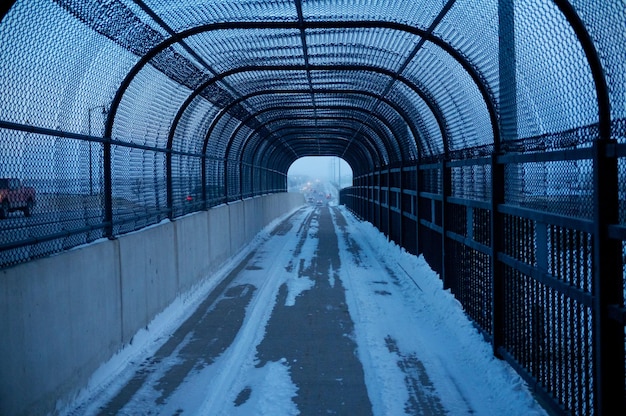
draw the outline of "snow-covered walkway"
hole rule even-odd
[[[457,300],[442,289],[441,281],[422,259],[411,255],[386,240],[371,224],[358,221],[344,207],[325,207],[305,207],[271,225],[225,267],[192,292],[180,298],[134,338],[133,342],[95,373],[89,386],[60,413],[69,415],[100,414],[147,415],[314,415],[325,414],[352,415],[545,415],[518,376],[505,363],[493,358],[490,348],[465,317]]]

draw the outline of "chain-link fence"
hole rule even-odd
[[[626,261],[626,238],[624,232],[624,181],[626,177],[623,121],[613,122],[613,134],[622,143],[599,156],[585,138],[573,150],[555,149],[548,153],[534,149],[508,153],[494,158],[466,159],[402,167],[403,176],[390,176],[392,181],[379,183],[370,175],[355,178],[356,186],[341,190],[341,201],[363,219],[370,221],[409,251],[423,256],[463,306],[464,310],[488,340],[494,343],[495,352],[510,361],[536,388],[536,393],[549,403],[553,411],[584,415],[598,413],[596,391],[599,378],[606,376],[598,368],[598,332],[605,330],[599,326],[598,305],[594,300],[600,286],[618,282],[618,300],[626,291],[624,265]],[[608,240],[603,243],[597,236],[597,201],[599,195],[594,186],[594,163],[609,164],[618,161],[619,193],[619,222],[610,224]],[[624,349],[624,325],[619,302],[609,306],[614,326],[608,341]],[[599,270],[595,266],[602,258],[595,247],[601,244],[611,245],[619,242],[619,250],[612,253],[621,268]],[[494,174],[501,170],[505,193],[494,214]],[[404,199],[401,211],[379,197]],[[385,177],[387,169],[379,173]],[[373,193],[373,198],[362,197]]]
[[[500,27],[499,50],[499,120],[494,129],[494,145],[458,146],[458,133],[444,129],[444,145],[436,152],[423,145],[420,161],[400,164],[401,177],[381,186],[369,175],[355,176],[355,187],[342,190],[341,201],[362,218],[371,222],[412,252],[423,255],[486,338],[493,344],[495,353],[513,365],[553,413],[578,415],[611,414],[611,405],[623,409],[626,396],[623,381],[626,377],[624,358],[624,296],[626,292],[626,146],[624,76],[623,51],[617,54],[615,43],[624,46],[624,39],[610,29],[598,26],[595,17],[603,17],[624,29],[624,8],[612,1],[605,8],[575,3],[576,10],[564,2],[536,2],[519,9],[499,8],[501,23],[515,15],[515,31]],[[404,200],[399,214],[377,195]],[[584,21],[578,20],[575,10],[582,11]],[[568,29],[560,26],[566,18]]]

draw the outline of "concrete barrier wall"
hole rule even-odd
[[[245,245],[268,223],[303,204],[305,199],[299,194],[273,194],[217,207],[119,237],[112,241],[106,240],[53,256],[0,271],[0,415],[41,415],[53,413],[57,404],[68,400],[85,386],[93,372],[130,341],[135,333],[145,326],[177,297],[205,279]]]
[[[208,213],[208,226],[209,248],[209,261],[210,271],[213,271],[227,260],[233,252],[231,249],[231,239],[230,228],[231,230],[230,218],[231,206],[224,205],[211,209]]]
[[[243,201],[238,201],[229,204],[230,212],[229,221],[230,225],[229,229],[230,241],[230,247],[231,253],[237,252],[246,242],[246,228],[244,210],[244,205]]]
[[[122,316],[122,342],[127,343],[139,329],[144,326],[159,312],[169,305],[178,293],[178,285],[177,264],[176,229],[179,225],[178,221],[173,223],[167,223],[141,231],[122,236],[119,239]]]
[[[28,263],[0,272],[0,415],[28,414],[39,415],[49,412],[57,400],[85,382],[94,370],[121,347],[122,323],[120,290],[118,241],[108,241]]]
[[[245,238],[249,241],[263,228],[264,224],[269,223],[264,221],[263,212],[263,206],[262,201],[265,199],[271,198],[271,195],[264,198],[251,198],[243,201],[245,222]]]
[[[212,211],[210,211],[205,215],[194,215],[187,217],[182,221],[176,221],[176,237],[177,263],[178,290],[185,293],[203,277],[208,275],[211,270],[212,264],[209,233],[211,230],[209,227],[209,221]]]

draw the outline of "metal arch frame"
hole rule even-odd
[[[224,114],[227,114],[229,109],[233,106],[248,98],[265,94],[302,94],[308,92],[308,90],[294,90],[260,91],[256,91],[240,98],[230,103],[228,107],[223,108],[218,116],[215,117],[206,137],[208,145],[209,138],[218,122]],[[393,109],[400,116],[411,131],[413,136],[416,148],[419,154],[421,143],[419,139],[420,135],[417,131],[417,127],[413,125],[410,118],[405,114],[405,110],[393,101],[383,97],[383,101]],[[315,93],[325,94],[340,93],[344,93],[377,97],[377,95],[369,91],[338,89],[321,89],[315,89]],[[232,143],[232,139],[230,139],[224,156],[229,159],[230,149]],[[255,132],[264,126],[262,125],[255,127]],[[234,130],[230,137],[235,136],[238,132]],[[237,128],[244,126],[247,123],[243,122]],[[240,156],[242,160],[244,151],[242,150]],[[243,141],[247,144],[249,137]],[[392,131],[392,127],[387,127]],[[239,163],[244,163],[241,159]],[[359,108],[357,109],[363,111],[363,109]]]
[[[343,130],[345,130],[344,135],[336,135],[327,131],[321,134],[311,135],[304,135],[293,132],[291,136],[298,136],[302,139],[311,139],[318,140],[323,137],[327,141],[331,138],[336,138],[336,144],[326,143],[323,149],[329,150],[320,156],[338,156],[340,151],[343,150],[351,139],[345,135],[346,133],[351,134],[366,135],[361,131],[353,127],[344,126]],[[360,166],[357,161],[360,158],[366,159],[369,155],[363,143],[356,142],[353,155],[358,155],[358,157],[348,157],[345,161],[354,169]],[[286,153],[274,153],[275,157],[273,161],[281,166],[281,170],[287,171],[289,166],[295,161],[292,159],[288,159]],[[247,163],[242,163],[242,166],[258,166]],[[268,154],[268,158],[272,158],[272,154]],[[244,174],[239,180],[244,180]]]
[[[362,143],[364,148],[367,148],[369,152],[369,162],[374,164],[377,159],[380,160],[381,156],[373,143],[374,139],[369,132],[365,132],[362,134],[365,140],[366,141]],[[336,129],[358,131],[358,129],[349,124],[334,124],[336,125],[324,126],[323,129],[317,133],[324,136],[332,134],[328,129]],[[301,118],[298,119],[314,120],[343,121],[360,121],[355,117],[341,116],[329,116],[327,117],[321,116]],[[266,155],[264,150],[258,151],[256,150],[251,153],[258,156],[259,161],[270,158]],[[264,148],[268,149],[273,145],[263,140],[260,140],[255,143],[255,149],[258,149],[259,145],[264,144],[269,147]],[[380,135],[379,129],[374,126],[367,124],[367,129],[371,131],[376,135]],[[295,128],[294,126],[283,126],[277,130],[291,130]],[[313,154],[303,154],[298,157],[307,156],[313,156]],[[281,121],[284,118],[282,118],[272,120],[271,122]],[[288,134],[283,137],[292,137],[294,134]],[[246,163],[241,158],[240,163]],[[317,107],[322,110],[326,107]],[[342,137],[337,137],[339,141]],[[239,155],[243,157],[243,152]],[[250,163],[254,164],[254,162],[246,162]],[[373,155],[376,154],[376,159]]]
[[[364,149],[360,149],[361,156],[371,160],[372,156],[371,154],[374,150],[371,149],[367,150],[367,144],[370,144],[370,147],[374,148],[371,142],[373,141],[369,134],[362,132],[361,134],[366,138],[365,143],[358,143]],[[241,157],[237,160],[228,158],[225,160],[231,160],[242,168],[244,166],[257,166],[253,163],[247,163],[243,161]],[[348,125],[338,125],[333,127],[344,130],[349,130],[353,133],[357,132],[360,130]],[[314,116],[306,118],[310,120],[316,120],[325,119],[332,120],[337,119],[332,117],[317,117]],[[319,136],[327,136],[333,134],[327,131],[323,131],[316,134]],[[294,129],[294,126],[284,126],[276,130],[289,130]],[[240,172],[240,189],[243,190],[242,182],[243,180],[243,176]],[[336,133],[337,139],[341,141],[341,133]],[[295,133],[292,134],[282,135],[281,138],[288,137],[294,135]],[[279,172],[284,170],[281,162],[281,167],[276,168]],[[367,127],[371,129],[377,134],[374,128],[370,126]],[[281,152],[280,155],[286,155],[290,153]],[[306,137],[315,137],[307,133]],[[315,129],[315,126],[308,126],[308,128]],[[324,107],[318,107],[318,109],[324,109]],[[285,165],[289,165],[291,163],[286,162]],[[280,119],[275,119],[274,121],[280,121]],[[264,165],[262,164],[258,164],[259,167]],[[309,109],[314,109],[311,105]],[[342,139],[347,141],[349,139]],[[352,120],[356,120],[354,117]],[[276,149],[274,146],[272,149]]]
[[[410,33],[434,44],[442,49],[461,65],[476,85],[484,100],[489,113],[493,132],[494,148],[499,149],[500,138],[497,111],[492,92],[484,78],[476,68],[457,50],[431,32],[400,23],[383,21],[310,21],[287,22],[268,21],[263,22],[228,22],[214,23],[197,26],[174,35],[158,44],[144,55],[139,60],[128,73],[118,88],[112,101],[105,125],[104,137],[109,139],[104,142],[103,156],[104,160],[104,170],[110,172],[104,176],[105,210],[105,221],[109,224],[106,234],[112,237],[112,193],[111,162],[111,145],[110,141],[115,117],[123,96],[132,81],[142,68],[156,55],[174,44],[196,34],[218,30],[255,29],[298,30],[332,28],[384,28]]]
[[[236,135],[239,129],[246,125],[247,125],[247,119],[242,121],[231,135],[231,137],[228,141],[224,156],[227,160],[230,152],[229,148],[232,144],[232,137]],[[258,130],[264,128],[265,124],[261,124],[250,134],[247,136],[250,137]],[[393,128],[387,124],[384,119],[377,116],[387,127],[391,131],[393,131]],[[360,111],[365,111],[359,107],[354,106],[346,109]],[[259,114],[263,112],[267,109],[261,111],[254,115],[252,113],[248,118],[252,118]],[[293,109],[300,109],[305,108],[302,106],[294,106]],[[243,163],[240,154],[239,159],[241,159],[235,163]],[[202,181],[204,182],[206,178],[203,173]],[[247,145],[249,138],[243,141]],[[378,158],[381,159],[381,156],[377,150]],[[207,132],[207,144],[209,137],[209,132]],[[316,110],[312,107],[308,107],[307,109]],[[379,136],[384,140],[384,135]],[[378,146],[372,146],[376,149],[378,149]],[[387,149],[387,146],[383,146],[384,148],[383,150]],[[328,106],[323,107],[328,109]],[[282,109],[280,108],[272,108],[275,109]],[[282,138],[280,140],[282,143]],[[318,105],[318,109],[320,108]]]
[[[154,56],[176,43],[181,42],[188,37],[201,33],[219,30],[236,30],[257,29],[296,30],[338,28],[372,28],[396,30],[412,34],[434,44],[442,49],[461,65],[471,78],[481,94],[489,112],[495,134],[499,131],[498,120],[494,96],[482,74],[476,69],[462,53],[440,38],[428,31],[404,24],[393,22],[368,20],[370,21],[309,21],[287,22],[266,21],[262,22],[225,22],[202,25],[191,28],[176,34],[158,44],[145,54],[129,72],[118,89],[112,102],[106,124],[105,133],[109,133],[122,96],[136,75]],[[499,133],[494,135],[494,142],[499,141]],[[308,68],[313,70],[315,66],[309,64]],[[389,71],[398,76],[398,72]],[[305,71],[307,66],[303,65]]]
[[[351,120],[359,122],[363,122],[355,117],[350,117],[346,115],[336,115],[334,116],[312,116],[300,117],[297,119],[302,119],[311,120],[316,118],[320,120]],[[376,160],[382,160],[382,156],[378,148],[370,138],[366,143],[370,149],[370,162],[374,164]],[[244,163],[243,158],[244,153],[246,153],[245,149],[249,143],[249,137],[258,133],[255,131],[248,133],[248,137],[242,142],[243,148],[238,154],[241,160],[240,161]],[[290,118],[283,116],[269,120],[264,124],[270,124],[278,121],[282,121]],[[377,135],[381,134],[376,126],[368,124],[368,128],[374,131]],[[272,107],[270,111],[285,109],[281,106],[275,106],[277,107]],[[255,150],[260,145],[263,141],[255,142]],[[318,109],[327,109],[327,107],[318,107]],[[283,128],[294,128],[291,126],[286,126]],[[313,109],[310,105],[307,109]],[[264,144],[272,145],[269,143],[265,142]],[[251,153],[256,154],[256,150]],[[358,107],[354,107],[354,109],[358,109]],[[375,153],[376,157],[373,156]]]
[[[370,138],[364,143],[359,143],[363,148],[362,155],[371,161],[369,162],[374,164],[376,159],[382,159],[382,155],[380,154],[380,150]],[[263,153],[271,147],[266,141],[261,140],[254,143],[256,148],[264,144]],[[238,163],[244,164],[242,157],[246,150],[242,150],[239,156],[240,158]],[[351,110],[364,111],[362,108],[354,106],[355,107],[350,107]],[[268,111],[279,110],[282,108],[278,106],[275,108],[269,108]],[[284,165],[288,167],[295,158],[284,163]],[[250,142],[247,138],[244,142],[246,147]],[[259,151],[255,150],[251,153],[258,155]],[[252,132],[247,135],[250,136],[255,133]],[[369,128],[375,130],[370,124]],[[318,110],[326,107],[318,107]],[[270,123],[275,120],[271,120],[267,122]],[[313,109],[310,105],[308,109]],[[282,152],[281,154],[286,154],[288,153]],[[275,145],[272,149],[276,149]],[[354,163],[351,163],[352,166]]]
[[[359,142],[358,152],[361,157],[373,163],[373,157],[372,153],[378,153],[378,148],[374,146],[372,137],[367,133],[360,132],[367,139],[362,142]],[[280,164],[281,167],[276,169],[282,172],[287,170],[283,165],[288,167],[295,158],[287,160],[286,157],[291,152],[279,152],[278,154],[274,153],[278,159],[282,155],[285,162]],[[225,161],[231,161],[243,169],[243,166],[249,166],[254,168],[256,166],[266,166],[263,164],[257,164],[244,162],[240,156],[239,159],[226,158]],[[318,120],[323,119],[334,120],[338,117],[324,116],[320,117],[310,116],[306,119]],[[359,132],[359,129],[345,125],[343,125],[334,127],[352,131],[352,133]],[[271,149],[276,150],[277,148],[267,144],[267,141],[260,141],[256,144],[265,144],[264,150],[271,148]],[[243,192],[243,175],[241,170],[240,173],[240,188]],[[367,128],[373,130],[375,135],[380,134],[376,132],[377,128],[370,125]],[[332,134],[326,131],[317,134],[326,136]],[[283,130],[291,129],[295,128],[292,126],[283,126]],[[273,162],[267,165],[276,166],[276,163]],[[270,122],[280,121],[280,119],[275,119]],[[309,106],[308,109],[313,110],[313,106]],[[326,108],[318,106],[318,110]],[[271,159],[272,155],[271,154],[266,157]],[[350,166],[354,165],[351,159]],[[287,136],[281,136],[281,140]],[[356,118],[350,118],[356,121]],[[314,128],[313,126],[309,126],[310,128]],[[228,188],[228,184],[226,184],[226,188]]]
[[[396,79],[408,87],[421,98],[424,103],[428,106],[438,123],[441,133],[444,149],[447,149],[448,143],[448,129],[443,113],[437,104],[429,97],[416,85],[411,80],[396,74],[392,71],[379,67],[371,65],[309,65],[308,69],[312,71],[316,70],[323,71],[365,71],[382,74]],[[173,120],[168,137],[173,137],[179,121],[186,109],[196,97],[200,95],[203,90],[229,76],[244,72],[267,71],[304,71],[306,67],[302,65],[290,65],[286,66],[274,65],[261,65],[259,66],[246,66],[232,69],[224,72],[200,85],[197,89],[192,92],[181,106]],[[209,133],[212,133],[212,129],[206,135],[202,153],[206,153],[206,149],[208,145]],[[249,117],[245,119],[245,124],[253,118]],[[167,145],[171,145],[170,141]]]
[[[568,0],[553,0],[568,21],[583,49],[593,77],[598,105],[599,138],[594,142],[593,163],[594,204],[593,215],[593,317],[595,322],[593,334],[594,356],[594,395],[597,399],[593,410],[600,414],[622,414],[626,411],[624,369],[626,359],[624,351],[624,324],[618,320],[611,318],[610,308],[617,306],[623,308],[624,303],[622,269],[621,265],[622,249],[620,240],[609,238],[608,233],[609,225],[619,223],[619,203],[618,164],[617,157],[610,150],[618,141],[611,138],[611,106],[609,90],[601,61],[592,38],[577,12]]]
[[[336,66],[326,65],[319,65],[315,66],[309,66],[309,70],[320,70],[324,71],[331,70],[358,71],[368,71],[385,75],[392,77],[401,82],[418,95],[429,108],[436,120],[440,129],[445,152],[448,147],[448,131],[446,122],[441,110],[435,102],[431,102],[429,98],[411,81],[389,70],[375,66],[363,65],[340,65]],[[235,73],[251,71],[267,71],[286,70],[301,71],[305,69],[302,65],[278,66],[272,66],[265,65],[261,66],[249,66],[232,69],[221,74],[217,77],[208,81],[196,90],[194,97],[200,94],[200,90],[219,80]],[[205,156],[208,145],[209,132],[207,131],[202,153]],[[255,117],[249,116],[239,124],[246,124]],[[183,111],[182,106],[177,115],[179,119]],[[202,182],[204,182],[206,178],[203,174]],[[190,104],[192,99],[189,96],[188,100]]]
[[[385,153],[387,149],[383,146],[382,150],[375,141],[371,140],[367,142],[369,145],[375,152],[376,157],[371,158],[375,167],[378,160],[378,165],[380,165],[385,161]],[[318,106],[318,109],[335,110],[340,110],[365,113],[367,111],[357,106],[339,105],[327,106]],[[273,145],[262,139],[254,142],[254,149],[252,152],[253,155],[257,155],[257,161],[261,162],[266,157],[257,150],[261,143]],[[241,150],[240,156],[241,158],[246,151],[246,147],[251,143],[251,137],[257,133],[253,131],[248,134],[248,138],[243,142],[244,146]],[[276,106],[268,108],[271,111],[288,110],[299,106]],[[376,118],[390,131],[394,133],[394,130],[384,119],[377,116]],[[310,110],[311,106],[305,107],[300,106],[299,108]],[[371,125],[367,124],[367,126],[376,132],[376,129]],[[377,133],[383,141],[385,136]],[[360,120],[361,125],[365,123]],[[273,122],[273,120],[269,120],[268,122]]]
[[[312,105],[303,106],[293,105],[280,105],[276,106],[268,107],[257,114],[283,110],[312,110],[314,109]],[[332,105],[318,106],[318,109],[323,108],[327,110],[343,110],[361,112],[366,112],[363,108],[357,106],[339,105]],[[265,125],[273,122],[273,118],[272,120],[266,120],[266,122],[249,132],[243,143],[244,146],[241,150],[241,156],[245,151],[245,147],[247,147],[252,136],[259,133]],[[373,148],[377,149],[377,160],[384,160],[382,152],[388,150],[384,145],[382,149],[379,149],[377,143],[372,143]],[[376,118],[382,124],[386,126],[389,131],[394,132],[394,130],[387,120],[377,115]],[[232,137],[238,134],[238,130],[234,130],[228,143],[232,143]],[[386,136],[387,135],[380,135],[380,137],[383,141],[383,146]],[[246,124],[240,123],[237,129],[241,128]]]
[[[214,119],[207,135],[210,135],[218,121],[235,105],[250,98],[262,95],[274,95],[303,94],[309,91],[304,89],[284,89],[280,90],[266,90],[256,91],[241,97],[232,102],[226,107],[224,107]],[[404,121],[411,131],[413,136],[418,153],[421,153],[421,145],[419,129],[415,126],[410,117],[406,114],[406,110],[402,108],[399,104],[383,96],[381,100],[395,111]],[[362,95],[377,98],[377,94],[370,91],[348,89],[332,88],[318,88],[313,90],[315,94],[335,94]]]
[[[375,153],[376,149],[373,147],[369,141],[364,142],[360,142],[358,143],[360,147],[359,151],[364,161],[369,159],[370,163],[374,163],[372,153]],[[287,167],[291,165],[295,159],[290,159],[285,157],[284,160],[285,160],[283,168],[287,171]],[[263,150],[267,149],[269,146],[266,142],[260,141],[257,146],[263,146]],[[278,158],[282,155],[286,155],[288,154],[283,152],[276,155],[276,158]],[[360,165],[355,162],[350,164],[351,166]],[[330,155],[330,153],[327,154]]]
[[[343,130],[343,134],[341,133],[333,134],[333,132],[327,131],[315,134],[302,134],[299,136],[303,139],[309,139],[313,138],[317,140],[323,139],[327,142],[324,148],[329,150],[322,154],[314,155],[317,156],[332,156],[341,157],[341,153],[336,153],[335,150],[344,150],[348,143],[352,141],[351,137],[344,136],[347,132],[352,135],[357,135],[357,139],[362,136],[366,137],[370,135],[365,133],[358,129],[358,128],[345,126],[339,130]],[[280,158],[284,160],[284,164],[280,164],[282,169],[288,170],[288,167],[296,160],[283,157],[281,157],[286,155],[281,154],[275,153],[268,153],[266,158],[274,161]],[[364,154],[365,152],[363,145],[359,142],[356,144],[359,148],[359,153]],[[297,132],[293,132],[285,135],[288,137],[299,137]],[[312,156],[309,154],[303,153],[303,156]],[[331,139],[335,142],[337,143],[331,143]],[[276,159],[272,159],[274,155]]]
[[[188,107],[193,101],[197,97],[207,88],[215,83],[220,81],[230,75],[241,72],[258,70],[257,66],[251,68],[244,68],[234,69],[228,72],[223,73],[206,81],[193,91],[181,105],[174,118],[168,134],[167,149],[167,161],[166,165],[167,173],[166,178],[168,201],[168,206],[172,206],[172,198],[171,167],[171,148],[173,144],[173,140],[177,126]],[[201,154],[204,159],[206,159],[206,150],[208,146],[210,135],[217,124],[218,118],[228,113],[224,111],[220,111],[219,115],[213,121],[206,135]],[[202,181],[204,183],[206,179],[205,165],[204,160],[202,164],[203,168]],[[245,125],[255,117],[248,117],[239,125]],[[292,70],[299,71],[305,69],[299,66]],[[411,89],[415,91],[415,87],[408,85]],[[429,108],[435,107],[427,102]]]

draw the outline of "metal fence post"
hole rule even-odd
[[[224,198],[226,203],[230,202],[229,201],[229,179],[228,164],[228,160],[224,158],[223,162],[224,170]]]
[[[416,247],[416,256],[422,254],[421,246],[420,233],[420,223],[421,219],[420,202],[421,182],[420,178],[421,178],[419,162],[417,162],[415,172],[415,205],[414,207],[415,211],[416,231],[415,229]]]
[[[594,143],[594,155],[593,159],[594,169],[594,218],[593,257],[594,261],[593,300],[594,365],[595,371],[595,397],[596,415],[626,414],[624,399],[625,384],[624,375],[624,324],[611,314],[611,309],[624,305],[621,251],[621,242],[608,236],[609,225],[619,223],[618,176],[617,158],[613,155],[607,155],[607,151],[614,147],[614,141],[602,137]]]
[[[105,141],[103,144],[103,169],[104,203],[104,221],[105,225],[104,232],[104,236],[110,239],[114,238],[113,229],[112,183],[112,164],[111,139],[110,134],[105,136]]]
[[[492,288],[493,310],[492,330],[493,336],[493,351],[495,356],[501,357],[498,349],[504,345],[504,333],[505,321],[504,317],[505,301],[504,278],[505,280],[504,265],[498,259],[499,254],[503,248],[503,220],[502,216],[498,211],[499,206],[504,202],[504,181],[505,173],[504,164],[498,162],[498,154],[494,153],[491,157],[491,216],[490,220],[491,258]]]
[[[452,273],[448,273],[448,269],[447,265],[448,261],[455,261],[447,253],[446,247],[447,245],[446,232],[448,228],[447,220],[448,214],[448,209],[447,198],[450,193],[451,187],[451,169],[444,158],[440,163],[441,176],[442,180],[441,187],[441,255],[441,278],[443,282],[443,288],[448,289],[454,286],[452,281],[455,277]]]
[[[504,266],[498,259],[498,254],[504,249],[503,218],[498,211],[499,205],[504,203],[505,178],[505,165],[498,162],[498,157],[501,153],[501,142],[515,140],[518,134],[517,103],[516,52],[514,0],[498,0],[498,38],[499,78],[500,86],[499,99],[500,103],[499,110],[499,135],[494,130],[494,147],[491,164],[491,228],[490,233],[492,253],[491,258],[493,312],[493,351],[496,356],[500,357],[498,350],[504,343],[505,312],[504,291],[504,281],[505,277]]]
[[[203,205],[203,209],[207,209],[208,208],[207,199],[207,191],[206,187],[207,175],[206,166],[207,162],[207,158],[206,153],[203,153],[201,157],[201,189]]]
[[[171,221],[174,216],[173,201],[173,196],[172,163],[172,154],[170,148],[166,153],[166,193],[167,203],[168,217]]]
[[[404,218],[404,208],[405,206],[404,201],[405,197],[404,192],[404,161],[400,163],[399,178],[398,188],[399,188],[398,200],[400,216],[399,217],[399,231],[400,233],[399,238],[399,242],[400,246],[405,247],[404,230],[405,221]]]
[[[386,174],[386,198],[387,202],[386,223],[386,227],[388,236],[388,240],[391,241],[393,236],[392,229],[392,222],[391,218],[392,214],[391,189],[392,185],[392,176],[391,169],[390,165],[387,165]]]

